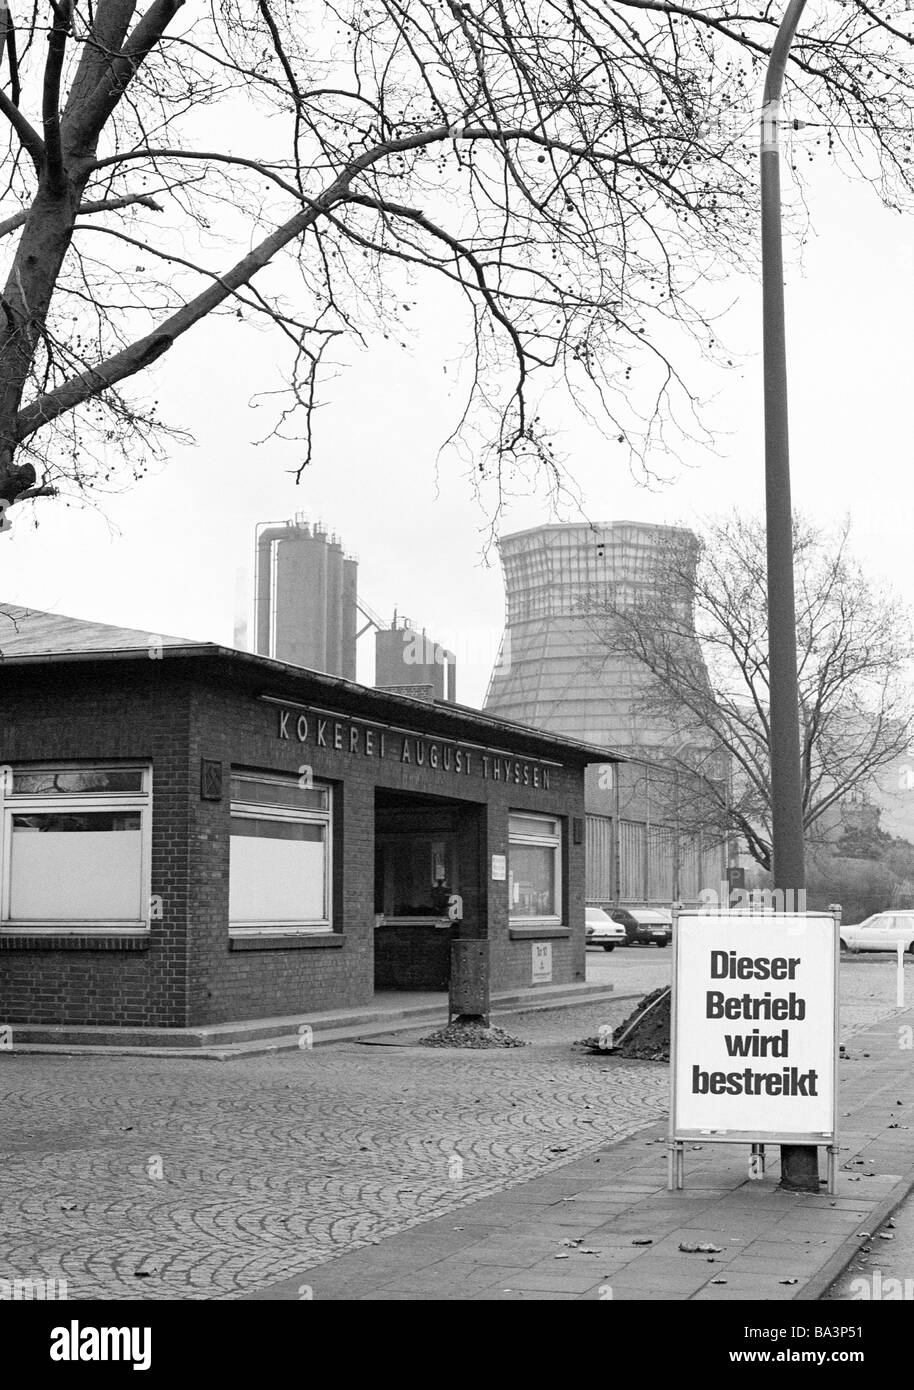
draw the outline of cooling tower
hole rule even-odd
[[[256,546],[256,652],[324,673],[355,679],[357,613],[357,561],[345,557],[338,537],[328,535],[319,522],[312,528],[301,519],[259,530]]]
[[[690,624],[690,603],[686,594],[697,560],[698,544],[693,532],[683,528],[626,522],[599,525],[577,524],[546,525],[502,538],[498,543],[506,590],[506,625],[499,659],[491,678],[484,709],[489,713],[599,745],[647,754],[650,749],[669,751],[687,721],[650,713],[644,697],[652,679],[636,659],[612,650],[611,619],[605,616],[613,607],[649,596],[653,611],[663,611],[664,587],[672,570],[690,581],[665,598],[680,630]],[[704,667],[696,639],[691,656]]]

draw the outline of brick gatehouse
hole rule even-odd
[[[380,991],[447,989],[452,936],[487,939],[493,991],[529,985],[546,961],[553,984],[584,980],[584,768],[615,755],[456,706],[379,690],[246,653],[19,609],[8,610],[0,635],[2,698],[0,733],[0,1023],[182,1028],[369,1004]]]

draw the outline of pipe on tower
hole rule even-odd
[[[334,534],[326,540],[326,571],[327,577],[324,618],[324,628],[326,636],[325,669],[331,674],[342,674],[343,632],[342,616],[343,600],[343,551],[338,539]]]
[[[294,523],[287,521],[281,524],[267,524],[261,532],[259,524],[255,547],[255,653],[271,656],[271,549],[274,541],[287,536]]]
[[[341,673],[344,679],[355,681],[357,669],[358,596],[357,589],[358,561],[348,557],[343,560],[342,613],[341,617],[342,631]]]

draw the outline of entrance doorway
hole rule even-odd
[[[375,799],[375,899],[374,968],[375,990],[446,991],[450,982],[450,942],[457,936],[485,934],[480,909],[481,806],[446,799],[379,789]],[[455,895],[462,900],[462,921],[452,923],[447,908]]]

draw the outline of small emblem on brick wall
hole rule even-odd
[[[201,759],[201,798],[206,800],[221,801],[223,794],[223,769],[220,761],[208,759]]]

